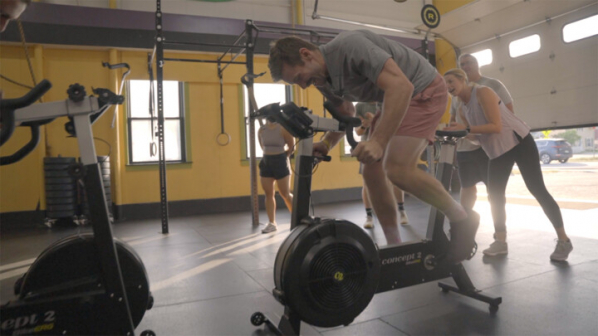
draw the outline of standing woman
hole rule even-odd
[[[261,184],[266,196],[266,209],[269,221],[267,225],[262,231],[262,233],[269,233],[277,230],[277,224],[275,220],[276,203],[275,198],[274,184],[276,182],[280,194],[290,212],[292,211],[292,199],[293,195],[290,192],[290,181],[289,158],[293,151],[295,142],[293,136],[271,118],[267,118],[266,124],[259,129],[258,136],[260,144],[263,151],[263,157],[259,164]],[[285,144],[287,148],[285,151]]]
[[[530,127],[512,113],[508,109],[491,88],[474,84],[469,84],[465,72],[460,69],[453,69],[446,72],[444,77],[450,94],[459,98],[463,102],[461,113],[465,124],[451,123],[447,130],[466,130],[471,133],[475,134],[482,147],[490,159],[488,169],[488,194],[495,226],[496,240],[493,244],[505,244],[499,239],[506,236],[506,199],[505,195],[507,183],[514,164],[517,164],[527,188],[540,204],[544,212],[555,228],[558,238],[555,250],[549,257],[554,261],[565,261],[573,248],[572,244],[565,231],[560,208],[545,187],[539,161],[539,156],[537,148],[530,132]]]

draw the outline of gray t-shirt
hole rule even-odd
[[[326,98],[338,104],[344,101],[383,102],[384,92],[376,86],[376,82],[387,60],[391,57],[414,86],[413,96],[421,92],[434,80],[438,73],[430,63],[418,53],[398,42],[390,40],[367,30],[354,30],[340,33],[337,37],[328,43],[319,47],[323,55],[330,78],[330,82],[321,87],[317,87]]]
[[[512,98],[509,92],[503,83],[496,79],[491,78],[482,76],[476,83],[477,84],[491,88],[499,97],[504,104],[512,103]],[[458,141],[457,146],[457,151],[461,152],[466,151],[472,151],[477,149],[481,147],[479,141],[475,140],[474,141],[462,138]],[[459,108],[461,103],[459,99],[455,97],[452,97],[450,112],[451,116],[455,116],[457,123],[463,123],[463,121],[458,113]]]

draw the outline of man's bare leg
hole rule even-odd
[[[363,168],[363,175],[372,205],[384,232],[388,245],[396,244],[401,242],[399,230],[397,222],[397,208],[391,187],[387,180],[386,175],[381,162],[369,164],[365,164]]]
[[[468,210],[474,209],[473,208],[477,199],[477,188],[475,184],[473,186],[469,187],[462,187],[460,193],[460,202],[463,207]]]
[[[418,159],[427,144],[427,140],[406,136],[393,136],[389,143],[384,160],[384,167],[389,179],[398,187],[441,211],[450,220],[451,230],[451,240],[447,254],[447,260],[451,262],[460,262],[467,258],[473,249],[475,236],[479,223],[479,215],[472,211],[468,211],[456,201],[452,197],[444,188],[440,182],[430,175],[417,168]]]
[[[438,209],[446,215],[452,223],[461,221],[467,217],[467,213],[463,207],[451,197],[439,181],[429,174],[417,168],[418,159],[425,148],[427,144],[427,140],[408,136],[393,136],[389,143],[385,158],[384,166],[389,178],[396,186]]]

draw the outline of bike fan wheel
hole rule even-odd
[[[20,299],[26,302],[29,298],[54,297],[60,297],[66,294],[91,293],[104,289],[104,281],[95,242],[92,234],[87,233],[64,238],[56,242],[44,250],[32,265],[23,278],[21,286],[18,291]],[[123,242],[115,239],[116,248],[134,326],[138,325],[149,306],[151,299],[148,277],[144,266],[139,256],[130,246]],[[77,317],[72,320],[77,324],[73,329],[82,334],[87,333],[106,334],[111,331],[109,322],[103,320],[101,316],[109,316],[111,308],[93,299],[92,294],[82,297],[82,303],[80,307],[73,307]]]
[[[377,248],[369,236],[353,223],[330,219],[314,225],[297,227],[282,245],[275,262],[275,281],[277,289],[283,292],[284,302],[304,321],[317,327],[331,327],[350,324],[368,305],[376,291],[380,274],[380,263]]]

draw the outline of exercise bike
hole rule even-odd
[[[374,294],[452,277],[457,287],[442,283],[438,283],[443,292],[455,292],[489,304],[490,312],[495,314],[503,298],[485,295],[475,288],[462,265],[441,262],[450,242],[444,231],[444,215],[435,209],[431,208],[426,239],[378,248],[369,235],[356,225],[346,220],[310,217],[311,174],[316,160],[328,161],[331,157],[317,158],[313,156],[313,137],[316,132],[346,132],[346,138],[353,149],[357,144],[353,137],[353,128],[360,125],[360,119],[340,115],[328,101],[324,106],[335,119],[324,118],[314,115],[307,108],[299,108],[293,103],[268,105],[258,111],[255,117],[274,117],[289,133],[300,139],[296,153],[293,210],[291,217],[291,232],[281,245],[275,258],[273,295],[285,308],[278,325],[260,311],[251,315],[251,322],[256,326],[266,323],[271,330],[280,335],[300,335],[300,321],[319,327],[333,327],[350,324],[368,305]],[[466,135],[465,131],[437,131],[436,135],[441,143],[441,153],[436,176],[447,189],[450,183],[456,139]]]
[[[83,179],[89,202],[93,233],[76,234],[57,241],[44,250],[27,271],[15,284],[14,292],[18,299],[2,304],[0,312],[0,335],[134,335],[134,331],[145,313],[153,304],[147,273],[141,259],[131,246],[113,237],[100,170],[97,159],[91,125],[111,106],[123,103],[124,98],[106,89],[93,89],[94,96],[87,96],[83,86],[76,84],[71,85],[68,91],[68,100],[31,105],[48,91],[52,85],[45,79],[23,97],[15,99],[5,99],[0,102],[2,121],[0,145],[4,144],[12,135],[16,125],[29,127],[31,131],[31,140],[14,154],[0,158],[0,165],[12,164],[22,159],[36,147],[40,137],[39,126],[50,122],[58,117],[66,116],[70,119],[65,126],[67,132],[77,137],[82,162],[66,168],[74,175]],[[112,69],[130,66],[123,63],[115,65],[103,64]],[[150,329],[140,335],[155,335]]]

